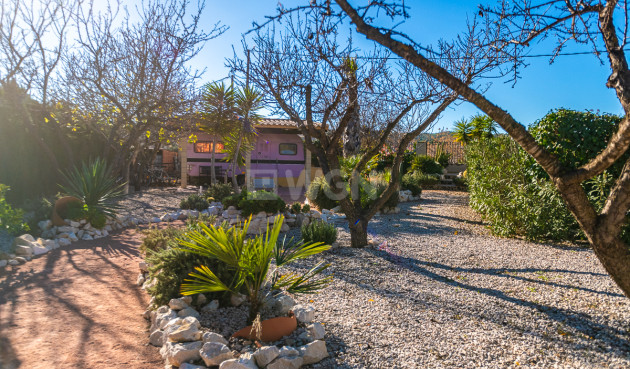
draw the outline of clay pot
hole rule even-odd
[[[56,201],[53,208],[52,217],[52,222],[54,226],[63,226],[68,225],[60,215],[70,203],[77,203],[82,204],[81,200],[75,197],[71,196],[67,196],[61,198]]]
[[[276,341],[280,340],[282,337],[287,336],[297,329],[297,320],[291,313],[290,317],[279,317],[266,320],[261,322],[262,327],[261,340],[265,342]],[[252,330],[252,326],[250,325],[238,331],[231,336],[234,337],[239,337],[251,340],[257,340],[256,332]]]

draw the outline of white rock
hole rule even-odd
[[[164,312],[160,312],[158,308],[158,312],[155,319],[154,326],[158,329],[164,329],[169,322],[173,320],[177,319],[177,315],[175,311],[168,309],[168,310]]]
[[[60,233],[71,233],[75,231],[75,227],[69,226],[60,226],[62,227],[57,227],[57,232]]]
[[[264,367],[267,365],[279,356],[279,349],[275,346],[265,346],[258,349],[253,355],[254,360],[259,367]]]
[[[195,342],[181,343],[166,342],[160,351],[160,352],[167,363],[179,367],[185,362],[192,361],[200,359],[200,350],[203,344],[199,341]]]
[[[274,299],[273,310],[279,315],[285,315],[296,305],[294,300],[289,296],[285,294],[281,294]]]
[[[71,243],[70,239],[66,238],[57,239],[60,246],[67,246],[71,244]]]
[[[226,360],[220,364],[219,369],[256,369],[258,368],[252,359],[244,355],[243,355],[237,359]]]
[[[52,221],[50,220],[43,220],[39,222],[38,223],[38,227],[43,231],[49,230],[52,226]]]
[[[315,210],[311,210],[310,213],[311,217],[317,219],[321,218],[321,213],[319,211]]]
[[[189,306],[188,305],[188,304],[181,300],[183,299],[171,299],[169,302],[169,307],[173,310],[181,310]]]
[[[320,323],[318,321],[307,326],[306,328],[308,332],[309,336],[312,340],[321,340],[323,339],[325,335],[325,331],[324,326]]]
[[[56,237],[59,239],[65,238],[69,238],[69,236],[70,234],[66,232],[62,233],[59,233]]]
[[[154,330],[156,331],[152,332],[149,338],[149,343],[154,346],[159,347],[163,346],[164,342],[164,332],[160,330]]]
[[[219,307],[219,301],[217,300],[213,300],[202,308],[201,311],[202,312],[207,312],[216,311]]]
[[[68,235],[68,238],[73,242],[78,241],[79,239],[77,235],[73,232]]]
[[[30,245],[16,245],[18,246],[14,246],[16,255],[31,256],[33,255],[33,247]]]
[[[198,320],[194,317],[187,317],[185,318],[180,318],[169,321],[164,328],[164,335],[166,339],[171,342],[184,342],[197,341],[201,339],[201,332],[198,330],[201,326]]]
[[[299,356],[288,356],[286,357],[278,357],[265,368],[270,369],[297,369],[301,367],[303,363],[303,358]]]
[[[8,265],[15,266],[20,264],[19,261],[15,260],[17,259],[13,259],[9,261],[8,264]]]
[[[228,345],[228,341],[221,335],[217,333],[213,332],[207,332],[203,334],[202,339],[204,343],[210,342],[219,343],[226,345]]]
[[[318,362],[329,356],[327,351],[325,341],[318,340],[313,342],[299,348],[300,355],[303,359],[303,365],[313,364]]]
[[[206,304],[207,300],[206,296],[203,294],[198,294],[197,297],[197,304],[198,306]]]
[[[148,265],[147,263],[143,261],[144,262],[139,262],[139,269],[143,272],[148,272]]]
[[[189,306],[179,311],[178,314],[179,317],[192,317],[199,318],[200,316],[199,312],[196,311],[196,310]]]
[[[113,231],[113,230],[112,226],[108,224],[108,226],[107,224],[104,228],[105,231],[109,232]]]
[[[290,226],[288,224],[284,223],[283,223],[281,227],[280,232],[284,233],[290,231]]]
[[[200,351],[200,355],[204,362],[208,366],[216,366],[227,360],[234,358],[233,354],[229,348],[224,344],[217,342],[208,342],[203,344],[203,346]]]
[[[0,268],[3,268],[7,266],[8,265],[8,261],[6,260],[0,260]]]
[[[151,223],[160,223],[161,221],[161,219],[157,217],[153,217],[151,220]]]
[[[51,250],[46,247],[37,243],[34,243],[32,248],[34,256],[35,255],[41,255],[46,253]]]
[[[81,223],[76,221],[71,221],[70,224],[70,226],[76,228],[80,227]]]
[[[84,234],[82,238],[82,240],[93,240],[94,238],[89,234]]]
[[[314,319],[315,309],[311,306],[296,305],[293,309],[293,311],[297,320],[302,323],[310,323]]]
[[[284,346],[280,349],[279,353],[279,357],[287,357],[298,356],[300,355],[299,351],[295,348],[290,346]]]
[[[139,273],[136,283],[138,286],[142,286],[145,282],[145,278],[143,274],[141,273]]]
[[[163,222],[168,222],[173,220],[170,215],[171,214],[164,214],[164,215],[160,217],[160,221]]]
[[[230,299],[231,305],[237,307],[241,305],[245,302],[247,298],[245,295],[238,293],[236,294],[232,294]]]
[[[109,232],[108,231],[104,229],[104,230],[101,231],[101,235],[104,237],[108,236],[109,234]]]

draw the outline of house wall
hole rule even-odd
[[[305,154],[302,139],[295,133],[268,133],[260,132],[256,144],[251,154],[251,178],[267,178],[272,177],[276,179],[278,186],[287,187],[295,187],[300,185],[304,185]],[[194,153],[194,144],[187,144],[187,152],[188,174],[193,177],[200,176],[200,167],[205,166],[210,166],[211,153]],[[280,153],[280,144],[294,144],[297,152],[293,155],[284,155]],[[215,166],[219,167],[228,172],[231,168],[230,164],[222,161],[224,154],[215,154]],[[212,141],[212,137],[205,133],[197,133],[198,141]],[[245,167],[238,168],[237,174],[245,173]]]

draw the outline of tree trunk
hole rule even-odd
[[[238,158],[240,154],[240,150],[242,143],[242,133],[239,137],[239,138],[235,152],[233,159],[232,166],[232,177],[233,187],[236,194],[240,193],[237,181],[236,180],[236,169],[238,165]]]
[[[213,135],[212,145],[211,152],[211,184],[214,185],[216,184],[215,162],[216,140],[216,136]]]
[[[356,248],[362,248],[368,245],[368,238],[367,229],[368,221],[360,218],[352,223],[355,223],[349,225],[351,237],[351,247]]]

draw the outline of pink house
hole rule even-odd
[[[311,168],[311,152],[305,148],[297,125],[294,121],[283,119],[265,119],[256,124],[258,135],[254,150],[246,155],[246,165],[236,169],[237,175],[243,183],[248,183],[250,188],[305,187],[310,183],[310,179],[317,175],[321,175],[319,168]],[[212,166],[211,161],[212,139],[211,135],[201,132],[197,134],[197,142],[193,144],[187,142],[181,156],[182,164],[182,186],[188,185],[188,178],[191,182],[203,184],[210,182]],[[217,176],[221,180],[225,177],[231,178],[231,164],[221,160],[226,156],[222,152],[223,144],[218,138],[215,150],[215,172]]]

